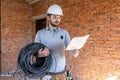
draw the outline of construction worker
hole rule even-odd
[[[53,59],[52,66],[50,70],[50,73],[44,77],[43,78],[42,80],[66,80],[66,78],[64,74],[66,67],[65,52],[64,54],[65,49],[68,45],[69,44],[71,39],[70,40],[70,36],[68,32],[69,31],[67,31],[63,29],[59,26],[62,18],[63,14],[62,10],[60,6],[56,4],[54,4],[50,6],[47,11],[47,15],[46,18],[48,22],[48,26],[47,24],[46,28],[43,29],[38,31],[35,37],[35,42],[44,44],[49,49],[39,50],[38,54],[39,53],[41,57],[44,57],[49,55],[49,51],[50,49]],[[73,50],[69,51],[71,55],[72,53],[74,57],[78,56],[79,52],[79,50]],[[45,51],[46,50],[48,51]]]

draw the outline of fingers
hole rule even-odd
[[[45,48],[43,51],[44,55],[47,56],[51,53],[50,52],[48,48]]]
[[[43,49],[39,49],[38,53],[41,54]]]
[[[45,50],[41,49],[38,51],[38,57],[45,57],[49,55],[50,53],[49,49],[46,47],[43,49]]]

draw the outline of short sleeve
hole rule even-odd
[[[40,35],[39,31],[38,31],[35,37],[34,43],[35,42],[40,43],[41,42]]]

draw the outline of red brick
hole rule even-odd
[[[85,35],[89,33],[90,37],[85,45],[81,50],[80,55],[76,58],[74,58],[66,54],[68,63],[71,63],[74,67],[72,71],[73,75],[74,80],[103,80],[107,78],[111,75],[113,75],[120,76],[119,71],[120,73],[120,65],[118,59],[119,61],[120,55],[119,56],[120,49],[119,51],[120,45],[120,34],[119,36],[120,30],[120,17],[119,13],[120,11],[119,7],[120,3],[120,0],[58,0],[60,1],[53,0],[49,0],[49,4],[47,1],[44,0],[32,5],[32,16],[40,15],[41,14],[45,14],[49,5],[56,3],[60,5],[63,9],[64,13],[63,19],[64,19],[61,24],[62,28],[67,29],[72,37]],[[33,31],[32,30],[35,32],[35,23],[34,21],[32,25],[33,27],[31,29],[30,25],[31,26],[29,21],[30,12],[29,5],[28,5],[23,1],[15,0],[11,0],[13,1],[5,2],[2,6],[2,7],[4,15],[2,15],[2,52],[3,52],[2,59],[2,69],[4,66],[3,71],[7,71],[11,69],[15,69],[15,65],[9,64],[11,68],[5,67],[4,67],[6,63],[8,62],[13,63],[11,62],[15,63],[16,62],[12,60],[11,61],[9,57],[7,60],[3,58],[6,57],[14,55],[14,59],[16,59],[17,54],[16,54],[21,47],[26,43],[29,43],[33,38],[35,34],[29,34]],[[7,48],[7,47],[11,47],[12,48]],[[5,0],[3,1],[7,1],[9,0]],[[23,8],[23,4],[25,5]],[[13,7],[16,6],[16,8]],[[12,10],[12,12],[9,11]],[[12,34],[15,33],[17,34]],[[27,38],[25,37],[28,36]],[[13,52],[15,53],[10,53]]]
[[[27,43],[31,42],[32,37],[30,36],[32,36],[30,32],[31,31],[30,20],[30,9],[29,11],[30,6],[23,0],[2,0],[1,4],[2,10],[1,21],[2,19],[1,34],[2,32],[1,37],[2,39],[1,40],[2,44],[1,42],[2,51],[1,58],[2,72],[6,72],[14,70],[16,70],[16,67],[17,55],[21,47]],[[9,66],[6,66],[7,65]]]

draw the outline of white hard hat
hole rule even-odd
[[[48,9],[47,14],[55,14],[63,16],[63,13],[61,7],[56,4],[51,5]]]

